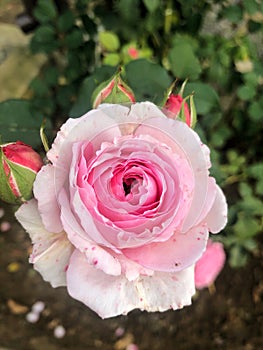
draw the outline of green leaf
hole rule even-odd
[[[259,163],[251,165],[247,170],[248,174],[252,177],[258,179],[262,179],[263,181],[263,162],[259,162]]]
[[[143,2],[145,6],[149,12],[153,12],[158,9],[161,5],[161,1],[159,0],[143,0]]]
[[[55,6],[54,7],[54,2],[51,0],[38,0],[37,5],[35,8],[34,13],[34,17],[41,23],[46,23],[50,21],[54,20],[57,15],[57,10]]]
[[[251,237],[255,236],[258,232],[260,232],[261,227],[257,220],[254,218],[250,216],[246,215],[242,212],[240,212],[238,216],[238,220],[236,224],[233,227],[236,237],[238,237],[244,240]]]
[[[59,17],[57,22],[58,30],[62,32],[67,32],[71,29],[72,29],[75,23],[75,19],[73,14],[72,11],[68,10],[64,12],[59,16]]]
[[[120,46],[119,38],[118,37],[115,33],[109,31],[99,32],[99,42],[104,49],[108,51],[113,52],[118,50]]]
[[[134,92],[136,96],[136,100],[141,101],[149,100],[157,104],[162,102],[165,92],[168,88],[171,85],[172,81],[167,72],[164,68],[157,64],[155,64],[144,59],[140,59],[129,62],[125,67],[126,79],[128,84]]]
[[[259,7],[257,1],[255,0],[243,0],[243,4],[246,12],[251,15],[252,15],[259,11]]]
[[[75,118],[80,116],[84,114],[92,108],[91,97],[93,92],[100,83],[107,80],[116,72],[116,68],[109,66],[103,66],[97,69],[96,69],[94,73],[89,77],[83,80],[77,99],[77,100],[69,112],[69,116]]]
[[[83,44],[83,36],[81,30],[78,28],[74,28],[73,30],[66,35],[64,39],[65,45],[66,45],[68,49],[75,49],[79,47]]]
[[[38,147],[41,143],[39,132],[43,117],[33,111],[32,107],[30,102],[25,100],[8,100],[0,103],[0,126],[2,142],[12,142],[18,140],[20,140],[27,144],[31,145],[33,147]]]
[[[235,268],[245,266],[247,261],[248,256],[244,251],[241,246],[237,245],[234,245],[230,250],[230,255],[229,262],[231,267]]]
[[[214,107],[219,107],[219,98],[217,94],[213,88],[207,84],[199,82],[194,82],[196,83],[188,83],[186,86],[184,93],[185,96],[189,95],[194,92],[194,99],[196,107],[197,114],[206,114],[210,112]]]
[[[52,52],[54,50],[58,47],[58,43],[56,40],[56,33],[54,27],[50,25],[43,25],[38,27],[35,31],[30,43],[30,46],[33,53],[41,52],[48,53]]]
[[[240,6],[236,5],[231,5],[233,6],[229,6],[223,10],[221,14],[223,18],[227,19],[232,22],[234,23],[238,23],[242,20],[243,16],[243,12]]]
[[[120,62],[120,55],[117,53],[108,53],[108,55],[107,53],[103,59],[103,63],[104,65],[117,66]]]
[[[243,85],[239,87],[237,91],[237,94],[240,99],[246,101],[253,99],[254,96],[255,98],[256,92],[256,88],[250,85]]]
[[[262,115],[263,108],[262,103],[261,103],[257,101],[253,101],[249,106],[248,110],[248,114],[251,119],[252,120],[256,122],[263,122],[263,113]]]
[[[187,42],[179,42],[174,45],[172,49],[168,53],[168,57],[171,67],[173,73],[176,78],[185,79],[190,79],[194,80],[198,78],[201,72],[201,66],[198,59],[194,53],[192,46]]]

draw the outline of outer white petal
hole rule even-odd
[[[49,150],[47,154],[48,158],[53,164],[53,166],[56,162],[58,158],[60,151],[60,149],[63,143],[68,136],[72,129],[80,122],[83,117],[79,118],[74,119],[70,118],[65,122],[67,123],[63,124],[55,139],[51,149]]]
[[[74,248],[68,240],[64,232],[58,233],[52,233],[46,230],[44,227],[37,209],[37,201],[34,199],[22,205],[15,214],[18,220],[29,234],[33,243],[33,251],[29,261],[34,264],[34,268],[39,271],[45,280],[51,283],[52,287],[56,287],[66,285],[66,271],[68,264],[69,258],[72,253]]]
[[[34,193],[35,197],[38,201],[38,207],[43,223],[45,227],[48,231],[57,233],[63,230],[62,224],[60,218],[60,209],[58,205],[56,193],[55,189],[54,174],[54,167],[50,164],[42,167],[38,173],[35,180],[34,185]]]
[[[207,224],[210,232],[215,233],[217,233],[221,231],[225,226],[227,222],[227,206],[226,199],[222,191],[219,186],[215,186],[217,187],[217,192],[215,200],[213,206],[204,220]]]
[[[149,311],[164,311],[170,309],[177,309],[182,307],[191,303],[191,298],[195,291],[194,282],[194,268],[193,266],[183,271],[174,274],[168,273],[157,273],[152,276],[141,276],[133,281],[128,281],[123,275],[116,277],[108,275],[95,269],[87,263],[85,255],[80,253],[79,251],[75,251],[71,257],[69,267],[67,271],[67,285],[69,294],[74,298],[82,302],[96,312],[100,317],[104,318],[113,317],[122,314],[126,314],[130,311],[136,308]]]

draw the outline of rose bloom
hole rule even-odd
[[[51,163],[42,167],[34,184],[34,199],[22,205],[16,213],[17,218],[29,233],[33,243],[33,250],[30,260],[34,266],[53,287],[66,286],[70,295],[88,306],[103,318],[124,314],[136,308],[149,311],[162,311],[181,308],[191,303],[191,298],[195,292],[194,265],[206,248],[209,232],[217,233],[225,226],[227,213],[225,197],[213,178],[209,176],[210,161],[208,148],[201,142],[197,134],[183,122],[169,118],[156,106],[148,101],[129,106],[104,104],[77,119],[70,119],[63,125],[47,155]]]

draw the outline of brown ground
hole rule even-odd
[[[18,223],[13,221],[11,231],[0,233],[0,350],[87,350],[91,349],[116,350],[125,350],[128,344],[133,343],[137,344],[140,350],[222,349],[237,350],[260,350],[263,345],[263,250],[257,256],[253,257],[244,269],[232,270],[227,265],[216,282],[216,293],[212,295],[206,290],[201,291],[192,306],[187,307],[179,311],[170,311],[162,313],[148,313],[135,310],[128,315],[106,320],[102,320],[90,310],[68,296],[65,288],[52,289],[49,284],[43,281],[39,274],[34,271],[28,261],[28,254],[30,247],[29,239]],[[31,324],[25,318],[33,303],[39,300],[43,301],[46,307],[37,323]],[[64,338],[60,339],[55,338],[53,334],[54,329],[58,324],[63,325],[67,332]],[[11,208],[7,208],[5,215],[0,221],[13,220]],[[119,328],[123,328],[124,334],[118,337],[115,332]],[[263,247],[263,240],[259,244]]]

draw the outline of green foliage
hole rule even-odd
[[[144,59],[140,59],[131,62],[125,66],[126,77],[128,84],[133,90],[138,101],[149,100],[159,104],[163,101],[164,95],[167,89],[171,84],[172,81],[167,72],[162,66],[152,63]]]
[[[98,85],[112,76],[119,66],[123,66],[123,78],[134,90],[137,100],[151,100],[160,105],[170,85],[176,80],[180,86],[184,79],[188,79],[184,95],[193,93],[197,112],[199,116],[196,128],[202,139],[210,146],[213,166],[211,171],[225,192],[229,203],[229,225],[220,236],[229,253],[229,261],[232,266],[240,266],[245,264],[249,255],[257,250],[257,237],[262,231],[263,166],[262,160],[263,108],[263,74],[262,51],[263,3],[257,0],[230,1],[202,0],[118,0],[106,1],[72,0],[69,8],[60,13],[54,0],[38,0],[34,13],[39,25],[32,35],[30,47],[32,52],[46,54],[47,61],[39,75],[31,82],[29,89],[30,101],[7,101],[0,104],[0,128],[4,142],[19,139],[34,145],[39,145],[38,130],[44,117],[57,128],[68,116],[77,117],[91,109],[91,95]]]
[[[39,131],[41,124],[44,118],[34,110],[33,111],[32,105],[29,101],[23,100],[8,100],[0,103],[0,119],[1,141],[3,143],[12,142],[18,140],[22,141],[34,147],[40,146],[41,142],[39,136]]]

